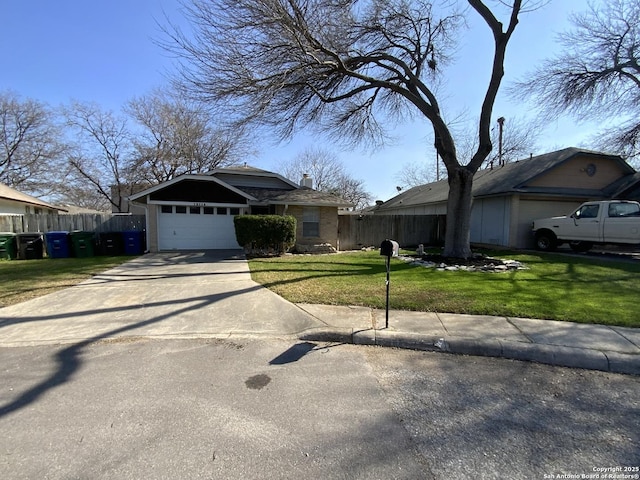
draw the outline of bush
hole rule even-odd
[[[262,215],[243,215],[234,217],[234,222],[236,237],[239,244],[244,247],[246,252],[253,255],[283,254],[295,244],[296,220],[294,216]]]

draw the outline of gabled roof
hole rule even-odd
[[[531,187],[527,184],[554,168],[578,155],[583,156],[592,156],[600,158],[607,158],[614,162],[619,163],[623,172],[627,172],[631,178],[635,170],[625,162],[622,157],[572,147],[507,164],[503,166],[490,169],[479,170],[474,176],[473,185],[473,197],[481,197],[511,193],[555,193],[595,197],[606,196],[607,191],[570,188]],[[449,190],[447,179],[414,187],[394,197],[376,208],[380,210],[446,202]]]
[[[623,198],[636,199],[640,190],[640,172],[623,177],[618,181],[607,187],[606,191],[609,197],[614,199]]]
[[[186,180],[209,181],[221,185],[238,194],[250,200],[256,200],[246,193],[210,175],[188,174],[184,174],[162,183],[151,187],[134,194],[129,197],[129,200],[134,201],[144,197],[167,187]]]
[[[254,167],[249,166],[245,164],[244,166],[219,168],[207,173],[212,176],[223,175],[236,175],[240,178],[245,177],[265,177],[277,179],[294,188],[298,188],[298,185],[292,181],[279,174]]]
[[[276,173],[270,172],[252,167],[245,166],[243,167],[217,169],[206,174],[185,174],[131,195],[129,199],[134,202],[177,183],[187,180],[207,181],[216,183],[246,198],[250,204],[306,205],[341,207],[349,207],[354,206],[342,198],[336,195],[311,189],[307,187],[302,187]],[[255,187],[249,182],[249,186],[242,186],[243,181],[229,183],[224,180],[228,180],[227,175],[234,175],[252,177],[263,177],[277,180],[273,184],[284,188]],[[217,174],[226,179],[218,178]]]
[[[0,199],[5,199],[22,203],[35,206],[48,208],[54,210],[67,211],[63,208],[56,207],[50,204],[30,195],[20,192],[6,185],[0,183]]]

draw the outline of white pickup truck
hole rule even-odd
[[[568,216],[541,219],[533,221],[533,229],[537,249],[544,251],[551,251],[563,243],[568,243],[573,250],[579,252],[588,251],[595,244],[640,244],[640,203],[632,201],[610,200],[612,201],[596,201],[584,203]]]

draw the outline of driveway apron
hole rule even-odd
[[[174,252],[143,255],[73,287],[25,302],[0,309],[0,346],[11,346],[62,343],[91,340],[101,340],[118,337],[216,337],[252,335],[289,336],[324,324],[299,308],[251,280],[248,264],[241,251]]]

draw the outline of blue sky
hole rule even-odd
[[[73,99],[96,102],[106,109],[117,111],[132,97],[143,95],[166,82],[166,74],[172,70],[172,59],[152,41],[162,36],[157,22],[163,22],[165,14],[174,21],[181,19],[178,0],[7,0],[2,7],[3,26],[0,30],[0,55],[4,62],[0,74],[0,90],[10,89],[21,95],[57,106]],[[321,147],[335,152],[353,176],[362,180],[375,198],[385,200],[396,194],[394,177],[405,163],[432,162],[435,155],[429,145],[429,125],[423,120],[398,125],[395,144],[375,151],[366,150],[336,151],[329,140],[302,132],[287,144],[266,144],[249,163],[261,168],[275,169],[279,161],[291,158],[308,146]],[[554,34],[567,28],[567,16],[572,10],[582,11],[587,5],[586,0],[553,0],[545,8],[522,16],[507,53],[505,85],[522,76],[541,60],[558,49]],[[465,115],[476,117],[489,73],[486,47],[492,41],[488,29],[475,20],[471,12],[470,28],[460,43],[460,59],[450,71],[445,89],[446,101],[440,100],[449,118]],[[560,118],[550,124],[539,138],[537,155],[564,146],[584,146],[595,132],[596,125],[579,123],[570,118]],[[506,129],[510,118],[525,117],[532,107],[514,102],[502,94],[498,99],[493,115],[507,117]]]

